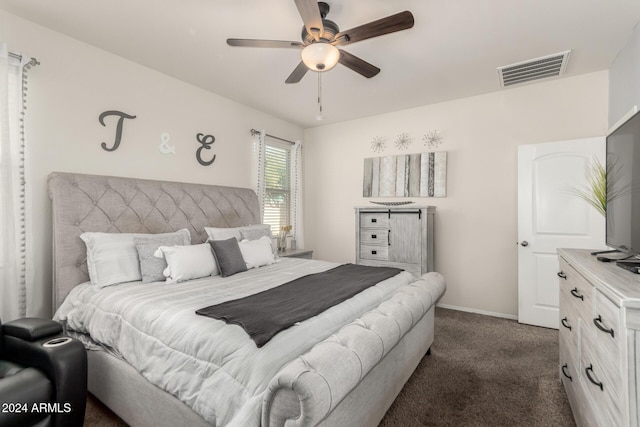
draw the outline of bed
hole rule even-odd
[[[70,332],[82,338],[89,351],[89,391],[132,426],[185,425],[290,426],[337,425],[370,426],[378,423],[433,342],[435,303],[445,291],[445,279],[435,271],[416,279],[404,271],[309,319],[298,323],[276,335],[260,349],[240,327],[194,314],[200,308],[275,287],[307,274],[329,270],[338,264],[316,260],[288,259],[226,277],[214,276],[170,285],[134,282],[98,289],[88,284],[87,249],[80,236],[85,232],[158,234],[187,229],[193,246],[207,241],[205,227],[232,228],[260,223],[259,203],[251,189],[55,172],[49,176],[49,193],[52,200],[53,226],[53,309]]]

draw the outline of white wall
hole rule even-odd
[[[517,145],[604,135],[607,129],[608,72],[599,72],[586,75],[524,86],[494,93],[311,129],[305,130],[306,170],[306,246],[314,251],[314,257],[343,262],[353,262],[355,258],[355,231],[354,206],[370,204],[368,199],[362,197],[363,158],[368,157],[428,151],[421,137],[430,130],[440,129],[444,141],[438,149],[448,151],[448,181],[446,198],[409,198],[419,204],[436,205],[435,266],[446,277],[448,288],[440,303],[510,316],[517,316]],[[399,152],[392,143],[397,135],[404,132],[415,138],[408,150]],[[387,138],[387,147],[380,155],[372,151],[370,143],[376,135]]]
[[[46,177],[52,171],[75,172],[249,187],[251,183],[251,128],[266,129],[269,133],[293,140],[302,138],[302,128],[195,87],[32,23],[0,10],[0,40],[8,43],[9,50],[36,57],[42,64],[29,71],[28,104],[26,130],[28,141],[28,165],[27,174],[32,190],[34,225],[35,276],[30,315],[49,315],[51,303],[50,283],[51,271],[50,204],[46,191]],[[111,147],[115,133],[115,119],[108,118],[106,128],[99,124],[98,117],[105,110],[118,110],[138,116],[133,120],[125,120],[121,146],[114,152],[104,151],[99,145],[104,141]],[[217,140],[206,154],[208,160],[211,151],[217,155],[216,161],[209,167],[202,166],[196,161],[195,152],[199,145],[195,138],[197,133],[213,134]],[[159,154],[160,135],[167,131],[177,151],[176,156]]]
[[[610,92],[609,105],[609,126],[611,127],[636,105],[640,108],[640,25],[637,25],[632,35],[616,57],[610,68],[610,77],[609,88]]]

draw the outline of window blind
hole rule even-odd
[[[263,217],[263,222],[270,225],[274,234],[280,231],[281,227],[291,224],[291,145],[279,143],[277,141],[269,140],[265,142],[265,195]]]

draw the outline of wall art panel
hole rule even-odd
[[[366,158],[364,160],[363,197],[446,197],[446,171],[447,153],[443,151],[414,154]]]

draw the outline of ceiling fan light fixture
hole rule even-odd
[[[334,46],[325,42],[316,42],[318,43],[313,43],[307,46],[302,50],[301,55],[302,60],[307,67],[312,71],[321,72],[327,71],[333,68],[338,62],[340,58],[340,51]]]

